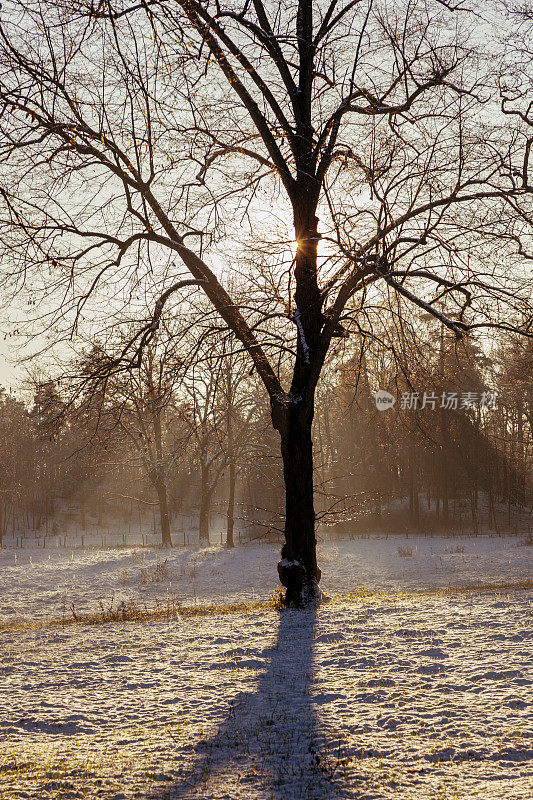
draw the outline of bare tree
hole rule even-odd
[[[228,472],[228,494],[226,536],[227,548],[234,548],[234,532],[237,480],[249,460],[257,455],[256,439],[261,435],[261,413],[257,401],[257,393],[253,389],[254,378],[249,375],[249,366],[240,353],[229,350],[223,357],[219,390],[219,401],[223,408],[225,428],[224,443],[225,461]]]
[[[173,397],[181,372],[182,364],[167,339],[161,344],[161,337],[154,337],[143,351],[139,369],[119,372],[109,377],[104,391],[102,392],[98,377],[103,365],[107,363],[106,353],[100,347],[93,348],[78,367],[83,389],[75,393],[84,401],[78,405],[78,411],[90,406],[98,424],[105,418],[107,426],[118,430],[129,444],[145,475],[157,495],[163,547],[172,546],[167,484],[169,476],[188,438],[187,426],[171,412]]]
[[[40,463],[33,457],[38,441],[28,412],[23,403],[7,393],[4,389],[0,387],[0,432],[2,443],[0,462],[0,548],[11,518],[12,527],[14,530],[16,514],[32,505],[32,486],[35,486]]]
[[[227,341],[222,348],[214,349],[212,343],[208,352],[198,353],[196,360],[184,377],[182,387],[186,399],[182,408],[184,419],[189,427],[191,440],[194,444],[200,468],[199,534],[200,544],[209,544],[209,521],[213,498],[222,477],[228,471],[227,482],[228,492],[226,538],[228,548],[234,546],[235,501],[237,477],[242,468],[247,452],[252,445],[250,439],[254,436],[251,428],[256,412],[255,396],[250,390],[249,366],[240,353],[233,352]]]
[[[199,540],[201,545],[209,545],[209,522],[213,495],[226,464],[223,440],[223,422],[226,412],[219,405],[218,387],[220,374],[220,359],[216,353],[209,353],[193,364],[183,383],[183,388],[187,397],[185,419],[189,427],[191,439],[194,442],[200,468],[199,531]]]
[[[365,329],[364,309],[375,291],[389,298],[394,309],[398,296],[426,310],[458,337],[484,326],[532,333],[523,260],[530,231],[530,113],[505,116],[497,77],[504,70],[505,52],[497,52],[495,31],[463,4],[429,0],[385,2],[296,0],[282,6],[257,0],[233,3],[208,0],[33,2],[7,0],[2,11],[0,63],[2,238],[14,283],[31,274],[30,291],[54,308],[61,297],[59,318],[77,326],[97,309],[96,297],[122,296],[133,310],[140,285],[153,298],[154,311],[110,363],[110,370],[139,361],[143,346],[155,332],[168,299],[191,284],[198,285],[249,356],[269,395],[273,425],[280,435],[286,493],[285,543],[278,569],[288,603],[303,603],[319,594],[313,495],[312,427],[316,386],[335,338]],[[239,236],[258,263],[258,246],[278,265],[274,287],[258,267],[247,279],[250,300],[236,301],[224,287],[218,267],[221,257],[232,262]],[[281,379],[289,363],[292,373],[289,387]],[[190,275],[176,274],[176,256]],[[296,243],[288,264],[279,254],[291,252],[290,240]],[[445,298],[445,311],[436,310],[435,300]]]

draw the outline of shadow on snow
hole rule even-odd
[[[215,734],[196,745],[196,755],[177,780],[158,793],[148,795],[159,800],[190,800],[198,798],[266,798],[276,800],[329,800],[344,797],[335,780],[334,761],[325,748],[311,693],[313,678],[313,645],[317,610],[313,607],[305,610],[286,610],[280,613],[277,640],[273,647],[262,652],[271,659],[254,692],[238,694],[232,702],[230,712]]]

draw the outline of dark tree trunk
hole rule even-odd
[[[519,454],[517,462],[518,466],[517,485],[517,501],[523,509],[526,502],[526,486],[527,464],[524,431],[524,415],[522,399],[519,397],[517,401],[517,432],[518,452]]]
[[[229,479],[228,496],[227,519],[227,532],[226,545],[229,549],[234,547],[234,513],[235,497],[236,475],[236,465],[235,448],[233,426],[233,388],[231,378],[231,373],[228,369],[227,376],[227,458],[229,465]]]
[[[284,423],[280,425],[273,412],[274,423],[281,433],[281,449],[283,461],[286,501],[285,528],[285,542],[281,554],[282,558],[278,565],[278,572],[281,582],[286,589],[285,604],[299,606],[321,595],[318,586],[321,574],[317,565],[316,552],[315,517],[313,498],[313,460],[311,430],[313,412],[302,405],[293,403],[283,411]]]
[[[492,476],[489,470],[487,473],[487,483],[488,487],[487,491],[488,497],[488,527],[495,526],[495,519],[494,498],[492,480]]]
[[[153,413],[153,420],[155,436],[155,443],[157,462],[153,474],[154,483],[158,497],[163,547],[171,547],[172,543],[171,538],[166,479],[162,470],[163,458],[163,446],[162,423],[161,415],[162,411],[161,406],[158,402],[154,408]]]
[[[281,582],[286,588],[285,604],[299,606],[320,597],[318,585],[321,573],[317,565],[314,504],[313,497],[313,457],[311,431],[314,413],[315,388],[329,345],[329,339],[321,334],[327,323],[322,312],[323,296],[319,289],[317,271],[318,219],[316,215],[322,180],[317,174],[318,160],[311,110],[312,103],[315,48],[313,36],[313,2],[299,4],[296,29],[299,66],[298,88],[294,103],[296,130],[294,150],[296,172],[295,183],[290,194],[297,247],[294,261],[295,305],[292,318],[297,328],[297,349],[290,392],[282,398],[272,398],[272,416],[274,427],[280,432],[286,497],[285,540],[278,569]]]
[[[419,496],[418,473],[417,449],[413,439],[411,439],[410,450],[410,507],[411,521],[417,529],[420,528],[420,505]]]
[[[200,505],[199,528],[199,536],[200,544],[207,546],[209,545],[209,524],[210,502],[209,477],[209,470],[202,462],[201,469],[201,494]]]
[[[316,551],[315,516],[313,494],[313,454],[311,432],[314,413],[314,400],[316,383],[327,348],[321,353],[321,331],[324,320],[322,312],[322,300],[317,281],[317,267],[318,219],[315,214],[318,198],[317,184],[308,177],[314,173],[315,166],[310,151],[299,156],[298,170],[301,188],[300,193],[293,200],[295,238],[298,244],[295,259],[296,288],[294,297],[296,306],[292,316],[297,329],[297,350],[290,392],[282,398],[274,399],[272,407],[273,424],[280,434],[285,486],[285,541],[278,566],[280,581],[286,589],[285,605],[300,606],[322,596],[318,586],[321,574],[317,564]],[[303,20],[304,27],[310,22]]]
[[[449,490],[448,461],[449,421],[447,413],[445,409],[441,406],[440,414],[441,459],[441,478],[442,520],[446,526],[449,522]],[[445,357],[445,350],[444,327],[441,325],[440,344],[440,373],[443,378],[446,370]]]
[[[229,465],[229,489],[227,515],[227,537],[226,544],[228,548],[234,548],[234,513],[235,497],[236,475],[236,466],[233,458]]]
[[[80,512],[81,526],[84,531],[86,530],[86,506],[85,493],[83,488],[80,495]]]
[[[475,498],[473,490],[470,494],[470,502],[471,508],[472,526],[474,535],[478,535],[478,527],[477,508],[477,504]]]
[[[157,482],[156,489],[158,497],[162,538],[162,547],[171,547],[172,543],[170,529],[170,520],[169,515],[167,493],[165,482]]]

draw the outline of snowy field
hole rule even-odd
[[[167,553],[159,549],[58,550],[58,549],[0,549],[0,625],[4,618],[46,618],[72,615],[72,604],[78,613],[87,613],[132,600],[149,604],[156,600],[177,599],[185,602],[236,601],[268,599],[272,594],[277,576],[276,565],[279,559],[279,545],[242,545],[233,552],[219,546],[206,549],[176,548]],[[533,546],[524,546],[525,536],[431,537],[397,535],[319,543],[319,561],[323,574],[321,586],[328,593],[349,593],[360,587],[387,591],[408,588],[462,586],[478,582],[512,581],[533,577]]]
[[[278,549],[268,546],[248,546],[231,553],[221,549],[160,551],[126,550],[59,553],[0,550],[0,796],[2,800],[71,798],[134,799],[297,800],[307,798],[399,798],[407,800],[457,800],[467,798],[519,800],[533,796],[533,709],[532,596],[524,587],[532,575],[533,548],[513,537],[445,538],[390,537],[321,544],[322,584],[333,599],[314,610],[281,612],[266,608],[157,620],[85,625],[49,624],[81,615],[134,600],[152,607],[157,599],[176,598],[188,604],[263,599],[272,594]],[[364,598],[340,597],[363,587],[380,592]],[[475,584],[486,588],[455,592],[448,589]],[[18,624],[39,619],[41,626],[24,628]]]

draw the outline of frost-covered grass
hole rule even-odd
[[[72,605],[78,614],[92,614],[133,601],[138,605],[177,601],[189,605],[196,602],[233,603],[267,600],[271,597],[277,577],[276,566],[279,556],[279,547],[272,545],[246,545],[233,552],[219,546],[203,549],[177,548],[167,552],[160,549],[57,550],[0,548],[0,619],[25,618],[32,621],[39,618],[72,616]],[[347,594],[363,586],[372,591],[379,589],[385,592],[410,588],[459,586],[476,582],[520,580],[532,577],[533,546],[522,546],[523,538],[514,536],[444,537],[414,536],[372,537],[350,541],[322,542],[319,546],[319,562],[323,570],[322,586],[328,594],[339,593]],[[399,548],[410,551],[410,557],[399,556]]]
[[[324,582],[333,599],[317,609],[280,611],[264,600],[272,593],[276,550],[262,547],[228,553],[217,549],[169,554],[164,580],[144,580],[166,559],[160,554],[102,553],[101,563],[91,554],[75,554],[72,561],[32,557],[32,563],[13,565],[13,553],[4,553],[0,591],[5,628],[0,634],[0,799],[5,800],[75,798],[283,800],[346,798],[523,800],[532,796],[532,657],[531,549],[506,540],[468,542],[432,541],[434,551],[410,537],[411,558],[398,556],[398,541],[379,540],[322,546]],[[167,591],[180,596],[175,615],[104,619],[97,603],[126,602],[154,607],[157,595],[164,605]],[[224,565],[237,584],[225,597],[212,589]],[[190,561],[195,564],[196,600],[186,592]],[[82,614],[95,618],[75,621],[69,603]],[[39,628],[30,624],[40,600]],[[118,579],[124,569],[130,577],[121,585]],[[57,597],[50,594],[54,583],[60,587]],[[258,583],[253,593],[245,580]]]

